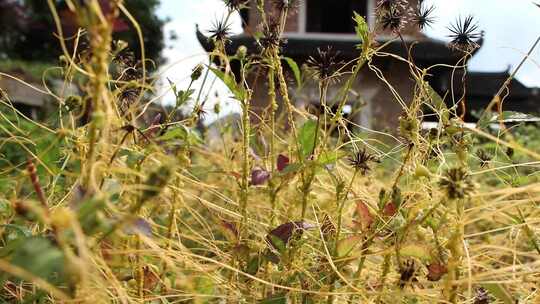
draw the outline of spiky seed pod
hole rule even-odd
[[[487,167],[493,158],[493,156],[484,150],[482,149],[481,149],[476,152],[476,156],[478,157],[480,161],[480,165],[482,168]]]
[[[228,39],[231,33],[230,26],[230,24],[227,24],[225,20],[215,20],[212,25],[212,27],[209,31],[210,35],[210,39],[214,39],[212,40],[217,41],[224,42],[222,43],[228,42]]]
[[[447,170],[444,175],[439,182],[439,186],[444,190],[448,198],[453,199],[462,199],[471,195],[475,190],[476,186],[473,181],[469,173],[462,166],[457,168],[452,168]]]
[[[419,4],[415,12],[413,19],[413,21],[420,30],[422,30],[426,28],[431,26],[435,21],[435,17],[433,16],[432,16],[435,9],[433,5],[428,7],[421,4]]]
[[[224,2],[227,8],[232,11],[237,11],[244,8],[248,5],[250,0],[224,0]]]
[[[359,171],[363,175],[367,174],[371,169],[370,164],[372,162],[380,163],[379,159],[375,156],[368,153],[365,149],[362,149],[352,155],[348,160],[349,163],[354,169]]]
[[[411,10],[405,7],[397,6],[393,6],[388,9],[382,10],[377,11],[377,20],[384,30],[389,30],[395,33],[399,33],[407,24],[410,18]]]
[[[264,49],[271,48],[279,48],[288,42],[280,37],[280,32],[279,27],[280,27],[278,19],[272,16],[268,19],[268,23],[262,30],[263,36],[259,40],[260,44]]]
[[[376,9],[377,11],[384,10],[389,10],[392,8],[406,8],[406,7],[408,3],[406,0],[379,0],[377,3]]]
[[[400,274],[399,287],[403,289],[407,283],[418,281],[415,277],[416,268],[413,260],[407,260],[404,266],[400,267]]]
[[[477,289],[475,298],[474,299],[474,304],[489,304],[490,302],[490,296],[487,290],[482,287],[481,287]]]
[[[449,45],[452,48],[464,52],[470,52],[474,50],[479,47],[478,43],[475,41],[482,37],[482,33],[478,31],[479,29],[478,23],[476,23],[473,16],[469,15],[463,19],[458,19],[455,24],[453,24],[447,29],[452,33],[448,37],[452,39]]]
[[[335,79],[338,75],[339,69],[343,66],[344,62],[339,59],[341,53],[334,51],[330,46],[323,50],[318,47],[316,54],[310,57],[307,61],[307,66],[312,72],[315,77],[321,80],[328,80]]]

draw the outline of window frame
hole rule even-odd
[[[346,38],[344,39],[355,37],[355,33],[335,33],[313,32],[307,32],[307,6],[306,2],[310,0],[299,1],[300,3],[297,16],[298,28],[297,32],[288,32],[284,33],[290,36],[300,35],[304,37],[323,38],[336,37]],[[371,28],[375,21],[374,11],[375,7],[374,2],[376,0],[368,0],[367,13],[367,22],[369,27]]]

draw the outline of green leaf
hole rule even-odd
[[[369,28],[367,23],[364,17],[355,12],[354,11],[354,15],[353,19],[356,23],[355,30],[357,37],[361,40],[362,44],[368,43],[369,41]]]
[[[485,283],[480,285],[490,292],[494,297],[506,304],[511,304],[515,303],[513,298],[502,284],[492,283]]]
[[[418,245],[414,245],[410,244],[412,245],[406,245],[401,247],[399,252],[401,256],[414,257],[419,259],[423,261],[430,261],[431,257],[429,252],[425,247]]]
[[[288,303],[287,299],[286,294],[282,293],[280,294],[272,295],[269,297],[260,301],[259,304],[286,304]]]
[[[236,99],[242,101],[246,98],[246,93],[244,89],[236,83],[235,79],[231,75],[227,73],[227,74],[218,69],[210,67],[209,68],[218,78],[224,82],[224,83],[233,94],[235,98]]]
[[[337,253],[338,257],[344,257],[348,255],[361,243],[362,239],[362,237],[358,235],[357,235],[339,240],[337,246]]]
[[[180,139],[184,140],[187,138],[188,134],[188,130],[185,126],[181,125],[180,125],[176,127],[168,130],[165,134],[159,137],[160,140],[165,141],[171,140],[174,139]]]
[[[286,62],[293,72],[294,76],[298,86],[300,87],[302,82],[301,77],[301,73],[299,68],[297,64],[292,58],[286,57],[282,57],[282,59],[286,61]]]
[[[62,251],[52,245],[52,244],[48,239],[40,237],[31,237],[18,240],[20,245],[15,249],[12,255],[11,263],[16,266],[20,267],[33,274],[46,280],[59,282],[63,277],[63,273],[65,260]]]
[[[280,173],[281,176],[286,175],[293,173],[295,173],[301,170],[303,166],[301,164],[297,163],[291,163],[293,164],[288,164]]]
[[[298,141],[299,139],[299,145],[301,150],[300,152],[302,157],[305,158],[311,154],[314,148],[315,144],[315,140],[317,124],[316,120],[307,120],[301,128],[299,134]]]

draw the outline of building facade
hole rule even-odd
[[[299,2],[299,7],[288,15],[283,38],[287,41],[282,50],[282,55],[294,59],[299,66],[313,56],[318,48],[324,49],[330,46],[347,62],[359,57],[357,46],[360,42],[354,31],[353,11],[364,16],[370,28],[376,29],[375,9],[377,4],[375,0],[341,0],[337,1],[317,0],[305,0]],[[398,99],[407,104],[413,99],[415,81],[410,74],[408,64],[389,56],[380,55],[373,59],[373,63],[384,76],[385,82],[372,70],[367,67],[363,68],[350,93],[349,101],[354,114],[351,120],[367,128],[383,129],[395,127],[403,110]],[[441,65],[455,66],[462,60],[463,54],[449,48],[445,42],[427,37],[411,22],[401,31],[408,49],[412,45],[411,52],[415,64],[422,69],[436,65],[440,67],[430,69],[430,74],[427,79],[434,89],[442,96],[448,95],[452,69]],[[470,82],[481,87],[472,90],[473,94],[467,93],[466,100],[472,99],[473,107],[468,107],[467,120],[474,120],[472,111],[487,105],[497,90],[504,81],[500,82],[500,73],[484,73],[480,75],[469,72]],[[245,46],[251,54],[259,54],[254,35],[260,31],[261,17],[253,6],[241,12],[244,30],[241,34],[231,37],[231,41],[226,47],[228,53],[234,54],[240,46]],[[376,41],[380,44],[389,43],[382,52],[407,58],[407,50],[401,41],[391,32],[377,31]],[[290,91],[297,108],[318,102],[318,88],[316,82],[308,82],[299,93],[293,86]],[[261,112],[268,104],[267,90],[264,77],[259,77],[253,97],[254,111]],[[208,51],[212,51],[212,42],[197,29],[197,33],[200,43]],[[340,87],[339,82],[329,89],[328,100],[334,100]],[[454,92],[462,92],[460,78],[456,78]],[[534,100],[534,90],[527,89],[527,100]],[[486,88],[483,81],[476,80],[489,78],[491,87]],[[408,1],[412,9],[418,6],[418,0]],[[267,0],[266,14],[272,14],[272,7]],[[392,94],[389,85],[398,93],[399,98]],[[534,110],[528,101],[526,112]],[[436,119],[427,115],[425,120]],[[452,101],[447,98],[446,102],[451,106]],[[482,46],[483,38],[477,43]],[[513,106],[523,108],[523,104]],[[511,91],[509,99],[514,97]],[[480,97],[478,92],[485,92]]]

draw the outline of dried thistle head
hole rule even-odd
[[[339,69],[343,66],[344,62],[339,59],[341,53],[334,51],[330,46],[323,50],[318,47],[316,54],[312,56],[307,60],[307,64],[308,68],[312,71],[313,76],[321,80],[329,80],[333,79],[337,77]]]
[[[237,11],[244,8],[248,5],[250,0],[224,0],[224,2],[227,8],[232,11]]]
[[[228,41],[228,37],[229,37],[231,33],[230,26],[225,20],[215,20],[213,23],[212,27],[209,31],[210,35],[210,39],[212,39],[215,41],[219,41],[224,43]]]
[[[372,162],[379,163],[380,161],[377,157],[371,154],[370,154],[363,148],[356,152],[351,156],[349,157],[348,161],[349,163],[354,169],[359,171],[363,175],[367,174],[371,169],[370,164]]]
[[[268,17],[268,25],[264,26],[262,30],[263,36],[258,40],[263,48],[279,48],[283,45],[286,44],[287,40],[281,38],[280,31],[280,24],[278,18],[273,16]]]
[[[417,8],[413,17],[413,21],[420,30],[422,30],[426,28],[426,27],[430,27],[434,23],[436,18],[433,15],[435,8],[432,4],[432,6],[425,6],[420,3]]]
[[[463,19],[458,19],[455,24],[453,24],[448,28],[451,34],[447,36],[452,39],[450,43],[450,47],[457,50],[464,52],[470,52],[474,50],[479,47],[478,43],[475,40],[482,38],[482,33],[478,31],[479,29],[478,23],[476,23],[473,16],[469,15]]]
[[[376,12],[377,22],[381,25],[384,30],[390,30],[396,33],[400,32],[402,28],[406,25],[410,16],[411,12],[410,8],[408,6],[408,1],[404,0],[379,0],[376,7]]]
[[[447,170],[439,182],[439,186],[444,190],[448,198],[453,199],[462,199],[471,195],[475,190],[476,186],[473,181],[468,171],[461,167],[453,168]]]
[[[384,10],[389,10],[392,8],[406,8],[408,1],[406,0],[380,0],[377,2],[376,9],[377,11]]]
[[[493,158],[493,156],[489,153],[486,151],[482,149],[480,149],[476,152],[476,156],[479,158],[480,162],[480,165],[482,168],[487,167]]]

